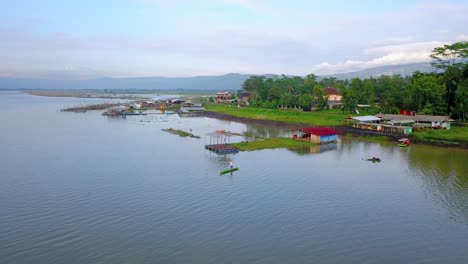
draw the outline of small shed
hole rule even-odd
[[[452,120],[449,116],[444,116],[422,115],[417,115],[415,112],[411,115],[403,115],[385,114],[381,114],[375,115],[378,117],[390,124],[414,123],[413,127],[422,128],[439,128],[450,129]]]
[[[181,115],[192,115],[199,114],[205,112],[206,109],[202,106],[201,105],[199,106],[185,106],[180,108],[178,112],[180,116]]]
[[[300,130],[299,133],[294,135],[293,138],[296,139],[313,142],[318,144],[322,144],[326,143],[335,142],[337,141],[337,136],[338,132],[335,130],[330,128],[324,127],[305,127]]]
[[[361,122],[368,122],[366,123],[370,122],[374,123],[375,122],[379,122],[381,119],[379,117],[371,116],[357,116],[355,117],[350,117],[349,119]]]

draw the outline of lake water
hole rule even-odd
[[[413,144],[410,148],[397,148],[394,143],[386,144],[343,139],[332,147],[295,150],[282,149],[244,152],[227,156],[219,156],[203,149],[209,139],[205,134],[219,129],[268,136],[282,135],[286,132],[278,129],[205,118],[181,118],[176,115],[135,116],[124,119],[103,117],[100,112],[76,113],[60,112],[61,107],[99,101],[95,99],[36,97],[16,92],[0,92],[0,263],[411,263],[468,263],[468,151]],[[203,138],[183,138],[160,130],[164,128],[183,129]],[[219,171],[227,167],[230,160],[241,170],[220,177]],[[373,156],[383,158],[379,164],[363,160]]]

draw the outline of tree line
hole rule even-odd
[[[375,78],[344,80],[339,80],[333,77],[324,78],[320,80],[313,73],[303,77],[282,75],[273,77],[257,76],[252,76],[243,83],[242,89],[252,94],[251,105],[255,107],[270,108],[276,108],[280,106],[298,106],[308,111],[313,104],[318,111],[327,108],[328,102],[324,87],[334,87],[343,95],[341,109],[346,112],[354,112],[359,104],[370,105],[374,111],[386,113],[398,113],[399,108],[414,111],[420,114],[447,115],[464,120],[468,117],[468,42],[458,42],[433,49],[431,56],[433,66],[438,70],[431,73],[414,72],[411,76],[404,77],[399,75],[388,76],[384,75]]]

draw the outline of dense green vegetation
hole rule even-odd
[[[279,121],[301,124],[312,125],[331,126],[340,125],[344,118],[348,117],[349,114],[344,113],[340,110],[330,110],[315,112],[304,112],[290,111],[275,109],[265,109],[250,107],[239,108],[232,106],[221,104],[207,104],[206,107],[208,111],[213,111],[239,117],[255,119]],[[421,131],[413,132],[412,136],[421,141],[446,143],[455,142],[468,142],[468,127],[464,126],[452,126],[451,130],[440,129],[436,130],[430,129]],[[390,140],[386,137],[380,136],[365,135],[367,136],[358,136],[364,139],[383,141]]]
[[[307,146],[315,145],[314,143],[295,140],[287,138],[269,138],[265,139],[252,141],[245,141],[231,144],[238,148],[242,151],[249,151],[266,149],[283,148],[297,148]]]
[[[443,115],[449,114],[454,118],[465,120],[468,116],[468,42],[459,42],[451,45],[446,45],[434,49],[432,54],[433,64],[440,71],[431,73],[415,72],[412,76],[404,77],[397,75],[365,79],[355,78],[351,80],[338,80],[332,77],[318,81],[317,76],[310,74],[303,78],[297,76],[291,77],[283,75],[279,77],[252,76],[244,82],[242,89],[254,95],[249,104],[255,107],[274,109],[283,106],[293,107],[297,106],[305,110],[324,110],[327,106],[328,98],[325,93],[324,87],[333,87],[338,89],[343,96],[341,111],[354,113],[359,104],[372,106],[370,112],[398,113],[399,108],[414,111],[420,114]]]
[[[263,76],[252,76],[244,82],[242,89],[239,93],[249,92],[252,96],[249,107],[238,108],[230,105],[207,104],[207,110],[246,118],[279,121],[298,124],[331,126],[340,125],[343,119],[356,112],[358,105],[369,105],[369,107],[359,109],[359,115],[382,113],[398,113],[399,109],[415,111],[419,114],[442,115],[449,115],[457,120],[458,126],[454,125],[450,130],[428,130],[412,132],[414,138],[421,141],[449,144],[461,144],[466,145],[468,141],[468,127],[464,126],[468,113],[468,42],[461,42],[433,49],[432,56],[433,64],[439,71],[431,73],[415,72],[412,76],[406,77],[396,75],[365,79],[339,80],[332,77],[319,80],[313,73],[303,78],[284,76],[267,78]],[[342,104],[339,109],[328,110],[328,98],[325,94],[325,87],[333,87],[339,90],[343,97]],[[262,143],[249,143],[251,148],[258,148],[255,144],[276,145],[271,142],[266,141]],[[369,139],[378,140],[387,140],[383,137],[375,137],[370,136]],[[306,110],[317,110],[310,113]],[[283,109],[290,106],[289,110]]]
[[[428,129],[421,131],[411,133],[413,137],[419,140],[427,142],[431,142],[449,144],[457,144],[461,143],[468,144],[468,127],[460,127],[452,126],[451,130],[435,129]]]

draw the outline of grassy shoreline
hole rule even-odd
[[[286,148],[298,148],[300,147],[316,145],[315,143],[309,142],[300,141],[287,138],[268,138],[264,139],[251,141],[244,141],[236,143],[230,144],[242,151],[250,151],[267,149]]]
[[[167,128],[169,129],[160,129],[163,131],[173,134],[178,135],[182,137],[188,137],[197,138],[199,139],[200,137],[188,132],[186,132],[182,130],[178,130],[171,128]]]
[[[207,111],[219,113],[242,118],[257,120],[268,120],[293,124],[299,124],[315,126],[324,126],[339,127],[345,118],[350,116],[350,114],[344,113],[340,110],[328,110],[316,112],[302,112],[273,109],[267,109],[248,107],[238,108],[234,106],[215,104],[206,104]],[[455,147],[468,148],[468,126],[452,126],[450,130],[436,129],[429,129],[422,131],[413,132],[410,137],[414,143],[419,143],[435,145],[446,147]],[[373,135],[372,131],[362,130],[357,133],[350,132],[350,134],[359,138],[375,141],[388,141],[392,138],[384,135]]]
[[[319,126],[336,126],[341,124],[343,119],[350,116],[342,112],[341,110],[331,110],[315,112],[301,112],[290,110],[267,109],[247,107],[239,108],[232,106],[221,104],[208,104],[204,107],[209,111],[221,113],[239,117],[261,120],[268,120],[299,124],[305,124]]]

